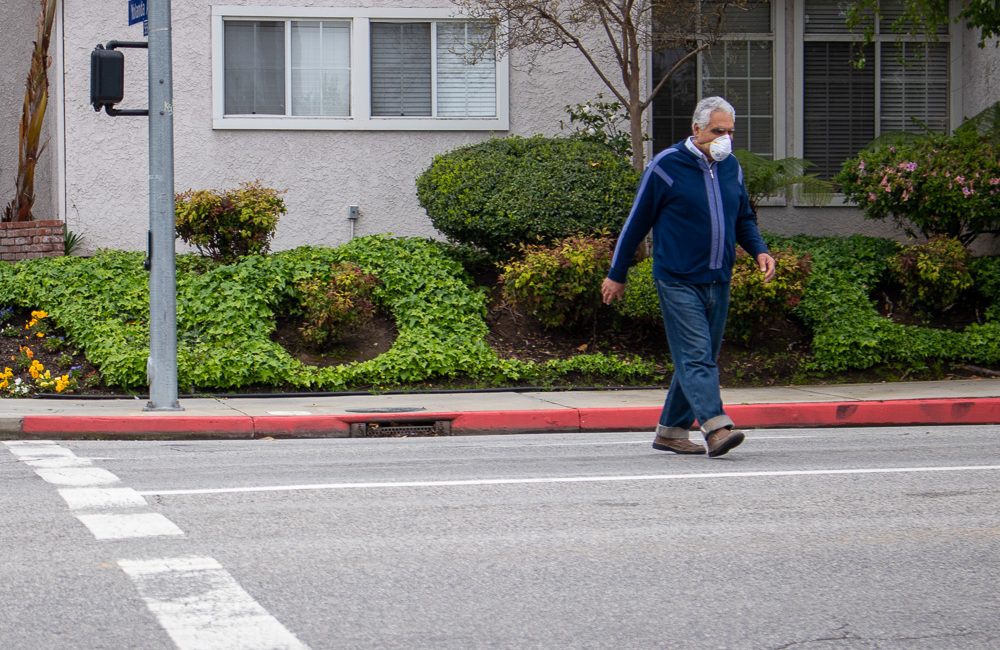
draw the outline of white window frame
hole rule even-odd
[[[794,85],[796,98],[794,116],[794,156],[798,158],[804,157],[804,70],[804,45],[806,41],[826,41],[859,42],[862,36],[855,34],[805,34],[805,2],[796,2],[793,7],[794,41]],[[947,34],[938,40],[949,44],[949,131],[961,125],[962,105],[961,91],[956,81],[961,79],[961,57],[955,54],[962,51],[962,25],[951,21]],[[873,60],[866,63],[875,67],[875,97],[876,113],[873,117],[876,137],[880,131],[880,99],[881,43],[893,42],[898,36],[894,35],[875,40]],[[841,193],[835,193],[829,207],[852,206]],[[927,38],[920,36],[900,35],[898,40],[917,43],[928,42]],[[956,15],[957,0],[950,0],[949,16]],[[797,201],[795,205],[805,205]]]
[[[212,68],[213,128],[220,130],[360,130],[391,131],[415,130],[428,131],[509,131],[509,62],[506,56],[498,57],[496,64],[496,117],[400,117],[371,115],[370,23],[378,20],[430,22],[463,20],[448,8],[361,8],[223,6],[212,6]],[[332,20],[349,21],[351,26],[351,116],[225,116],[224,111],[224,19],[267,20]],[[432,93],[437,91],[432,82]]]
[[[786,50],[785,0],[770,0],[772,36],[764,37],[756,33],[727,33],[719,40],[752,41],[770,41],[772,45],[772,109],[773,121],[772,145],[774,158],[783,157],[787,147],[786,136],[786,58],[784,54]],[[703,51],[697,54],[695,59],[697,94],[700,100],[703,96]],[[646,55],[646,70],[653,71],[653,49],[648,49]],[[651,109],[647,114],[645,123],[647,132],[653,132],[653,115]],[[765,200],[764,205],[784,205],[784,198],[771,198]],[[647,160],[652,158],[655,153],[652,140],[646,142]],[[646,85],[647,93],[652,92],[654,80],[651,73],[646,75]]]
[[[719,41],[743,41],[770,42],[772,46],[772,140],[772,155],[774,159],[783,158],[786,146],[785,84],[786,64],[784,53],[785,49],[785,0],[770,0],[771,20],[771,36],[766,36],[761,33],[726,33],[720,36]],[[696,75],[699,98],[704,98],[703,89],[704,49],[696,55]],[[763,204],[771,205],[778,201],[783,205],[784,199],[771,198]],[[736,106],[737,114],[740,109]]]

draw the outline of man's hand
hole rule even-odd
[[[772,256],[767,253],[761,253],[755,258],[759,269],[764,275],[764,282],[767,283],[771,281],[774,277],[776,269],[775,261]]]
[[[620,299],[623,297],[625,289],[625,283],[621,283],[605,277],[601,289],[602,298],[604,304],[609,305],[615,300]]]

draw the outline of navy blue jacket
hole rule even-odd
[[[625,282],[636,248],[651,229],[653,233],[653,253],[654,277],[667,282],[696,283],[729,282],[737,243],[753,257],[769,251],[760,234],[744,183],[742,169],[734,155],[710,164],[701,155],[695,155],[682,141],[659,153],[646,168],[632,208],[618,240],[608,277],[619,282]]]

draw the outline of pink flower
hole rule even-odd
[[[869,192],[868,197],[869,201],[874,202],[877,200],[877,195],[873,192]]]
[[[996,178],[992,178],[989,180],[989,184],[993,186],[1000,185],[1000,177]]]
[[[961,175],[954,177],[955,182],[960,183],[960,184],[965,182],[965,177]]]
[[[865,169],[865,164],[864,160],[860,160],[859,163],[858,167],[859,171],[864,171]]]
[[[963,196],[967,197],[975,193],[974,190],[966,186],[962,188]]]

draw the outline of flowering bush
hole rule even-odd
[[[77,388],[78,382],[73,372],[54,376],[37,357],[29,345],[18,343],[18,353],[9,358],[18,369],[18,373],[7,365],[0,374],[0,396],[23,397],[38,391],[53,391],[57,393],[69,392]],[[17,337],[23,336],[26,343],[45,338],[49,330],[48,320],[49,314],[42,310],[31,311],[30,318]],[[17,376],[25,372],[32,379],[26,382],[27,377]]]
[[[1000,229],[1000,146],[972,130],[958,130],[952,136],[932,135],[909,142],[871,148],[846,161],[835,180],[849,200],[860,206],[867,218],[879,220],[889,217],[907,233],[927,237],[943,235],[955,238],[966,246],[979,235]]]
[[[568,124],[560,120],[560,129],[574,128],[571,137],[604,145],[623,158],[629,160],[633,157],[628,113],[618,101],[605,102],[602,93],[598,93],[597,98],[583,103],[564,107],[570,119]]]

